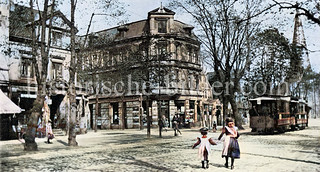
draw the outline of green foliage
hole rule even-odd
[[[247,78],[249,82],[252,86],[259,81],[267,84],[267,92],[269,93],[271,89],[276,89],[282,82],[287,81],[295,81],[301,76],[303,72],[302,61],[302,48],[289,43],[288,39],[283,36],[278,30],[274,28],[270,28],[256,34],[254,41],[254,46],[252,52],[255,57],[251,64],[250,69],[247,73]]]

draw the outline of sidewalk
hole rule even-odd
[[[199,128],[181,129],[182,135],[174,136],[174,132],[172,128],[162,132],[163,139],[159,141],[159,131],[156,127],[151,130],[151,138],[147,138],[147,130],[132,129],[120,130],[99,130],[95,133],[93,130],[89,130],[87,134],[82,134],[77,136],[78,147],[72,147],[68,146],[68,136],[57,136],[52,140],[52,144],[46,144],[47,138],[36,138],[36,142],[38,146],[38,151],[30,152],[24,151],[24,140],[16,140],[0,141],[1,157],[0,161],[6,158],[12,158],[20,156],[24,157],[29,154],[31,155],[35,155],[47,153],[53,151],[57,152],[63,150],[67,151],[70,150],[75,149],[79,151],[84,151],[88,148],[96,148],[100,149],[101,144],[113,146],[113,145],[123,141],[123,138],[125,138],[126,144],[130,144],[148,142],[155,142],[165,140],[171,141],[178,140],[183,138],[189,140],[196,140],[199,134]],[[217,132],[213,132],[210,130],[208,135],[216,141],[220,133],[222,126],[218,126]],[[244,126],[245,130],[240,130],[239,133],[243,133],[250,132],[250,128]]]

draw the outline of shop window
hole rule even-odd
[[[119,124],[119,115],[118,111],[119,105],[118,103],[112,103],[113,113],[113,124]]]
[[[106,118],[110,117],[109,116],[109,104],[107,103],[104,103],[100,104],[100,116]]]

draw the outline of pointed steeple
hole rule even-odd
[[[293,42],[291,42],[297,46],[302,47],[304,50],[305,54],[303,58],[304,62],[304,66],[307,67],[311,67],[310,61],[308,53],[306,41],[305,37],[302,23],[301,18],[300,20],[298,13],[299,15],[299,10],[297,10],[296,13],[294,21],[295,22],[294,25]]]

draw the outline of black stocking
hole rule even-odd
[[[228,157],[225,157],[226,163],[225,162],[225,167],[229,168],[228,167]]]
[[[234,166],[234,159],[235,158],[231,157],[231,166]]]

